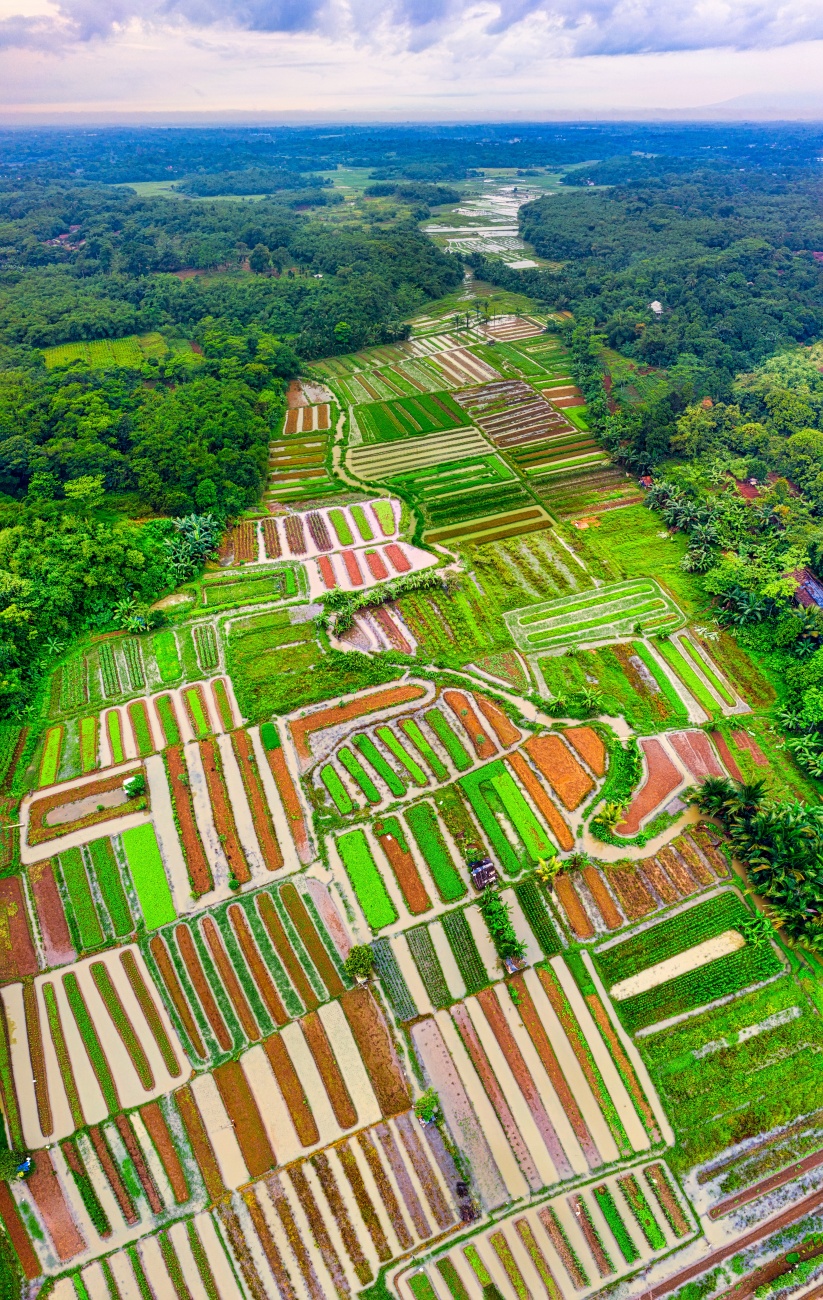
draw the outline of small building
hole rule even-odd
[[[662,305],[658,300],[654,300],[649,305],[649,309],[654,315],[658,317],[662,316],[664,310]]]
[[[804,608],[813,607],[823,608],[823,582],[807,567],[793,571],[790,576],[797,580],[798,585],[794,595],[795,601]]]
[[[467,864],[475,890],[480,893],[486,888],[496,886],[499,878],[497,869],[490,858],[475,859]]]
[[[638,485],[645,489],[650,489],[653,484],[653,476],[648,474],[640,477],[638,480]]]

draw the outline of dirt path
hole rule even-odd
[[[658,1300],[671,1294],[687,1282],[775,1232],[796,1222],[823,1204],[823,1190],[818,1190],[760,1226],[751,1232],[728,1243],[654,1287],[641,1293],[635,1300]]]

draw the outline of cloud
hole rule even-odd
[[[130,28],[244,31],[287,34],[304,33],[419,51],[472,29],[476,37],[478,18],[489,41],[537,21],[541,31],[555,43],[557,56],[609,56],[728,48],[755,50],[823,39],[823,7],[818,0],[687,0],[493,0],[389,0],[384,4],[371,0],[59,0],[53,16],[14,14],[0,21],[0,48],[18,46],[47,51],[114,37]]]

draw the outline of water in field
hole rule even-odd
[[[460,253],[477,252],[496,255],[508,265],[516,269],[537,266],[537,262],[528,256],[526,247],[519,235],[517,220],[519,208],[525,203],[533,201],[544,192],[541,188],[511,181],[504,183],[486,181],[478,194],[465,198],[446,216],[424,228],[447,252]]]

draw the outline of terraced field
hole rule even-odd
[[[357,422],[366,442],[387,442],[413,435],[460,427],[469,423],[468,418],[446,392],[416,396],[358,407],[356,416]]]
[[[524,652],[557,649],[581,643],[611,640],[638,632],[670,630],[682,624],[683,616],[671,598],[651,578],[609,585],[582,596],[571,596],[507,613],[505,619],[515,641]]]

